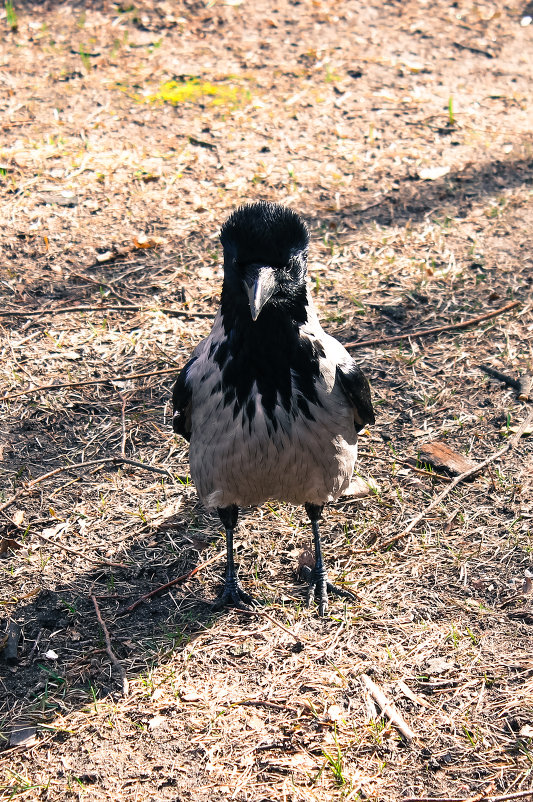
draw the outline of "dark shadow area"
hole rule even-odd
[[[437,180],[421,180],[416,174],[390,175],[399,187],[373,203],[365,204],[365,193],[361,192],[360,208],[350,210],[344,209],[335,216],[355,229],[373,221],[383,226],[405,224],[409,221],[420,222],[430,214],[436,219],[446,216],[465,218],[476,203],[481,203],[487,198],[517,187],[533,183],[533,157],[488,162],[478,166],[470,165],[466,170],[452,170],[445,176]],[[375,187],[374,192],[379,194],[379,188]]]
[[[146,593],[190,571],[202,562],[197,541],[195,549],[182,520],[176,525],[170,520],[160,527],[150,531],[130,548],[124,550],[115,560],[128,566],[124,568],[103,565],[74,575],[71,580],[37,593],[28,603],[15,607],[10,618],[22,628],[17,658],[10,670],[0,657],[4,699],[14,711],[20,703],[29,712],[44,689],[42,683],[55,676],[58,686],[64,685],[64,690],[91,698],[91,687],[102,696],[115,693],[120,686],[115,673],[106,679],[106,657],[91,595],[96,597],[103,619],[109,629],[116,654],[131,675],[146,671],[210,626],[219,614],[212,613],[209,599],[203,599],[202,587],[193,579],[142,603],[130,613],[126,609]],[[50,648],[59,656],[56,660],[45,656]],[[5,530],[4,537],[14,537],[16,533]],[[216,522],[213,517],[213,537],[217,534]],[[98,550],[90,555],[98,560]],[[53,524],[53,519],[40,525]],[[213,567],[217,572],[223,564]]]

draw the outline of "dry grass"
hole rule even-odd
[[[415,462],[419,445],[437,438],[479,462],[499,449],[530,407],[478,368],[484,362],[514,376],[533,371],[531,286],[533,229],[530,29],[519,25],[520,7],[502,3],[301,3],[121,3],[18,5],[0,23],[2,262],[1,358],[0,507],[25,487],[15,503],[0,512],[0,601],[7,628],[22,627],[17,663],[0,662],[0,793],[8,800],[306,800],[497,796],[533,789],[533,611],[531,594],[533,466],[531,440],[526,438],[482,475],[457,487],[396,547],[382,549],[444,486]],[[223,560],[214,560],[189,580],[127,611],[142,594],[191,570],[224,549],[218,520],[200,507],[188,477],[187,448],[171,433],[168,416],[173,373],[208,330],[222,279],[216,229],[237,203],[256,198],[280,199],[301,211],[312,226],[311,283],[326,328],[346,342],[457,322],[518,300],[519,307],[469,329],[355,351],[372,382],[379,422],[361,440],[360,473],[379,488],[364,500],[344,499],[329,509],[322,528],[331,574],[357,594],[355,604],[335,603],[325,621],[303,607],[304,590],[294,575],[299,553],[311,536],[301,510],[275,504],[242,514],[237,550],[244,585],[265,601],[269,617],[210,612]],[[408,742],[379,710],[361,678],[371,675],[416,735]],[[91,596],[95,599],[130,685],[126,698],[108,653]],[[171,477],[134,465],[109,461],[117,456],[169,471]],[[14,747],[13,729],[28,727],[24,744]],[[28,482],[59,467],[63,470],[29,488]],[[429,181],[427,168],[449,168]],[[49,384],[70,384],[55,390],[31,390]],[[180,88],[169,98],[169,80]]]

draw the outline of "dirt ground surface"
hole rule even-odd
[[[0,396],[0,797],[19,800],[355,800],[532,798],[533,792],[533,452],[531,434],[510,440],[533,406],[511,386],[481,371],[482,363],[514,378],[533,372],[533,61],[532,32],[519,2],[252,0],[177,2],[18,2],[6,3],[0,19]],[[221,285],[220,225],[237,204],[254,199],[278,200],[301,212],[311,228],[310,282],[323,326],[345,343],[384,338],[483,317],[469,327],[352,348],[372,383],[378,421],[360,439],[359,475],[372,485],[369,496],[344,498],[326,510],[322,530],[330,576],[355,594],[354,602],[333,601],[326,619],[304,606],[305,588],[295,571],[311,536],[304,510],[274,503],[243,512],[236,538],[242,583],[265,604],[258,616],[210,610],[225,564],[221,522],[202,508],[188,477],[187,444],[172,433],[169,418],[172,379],[210,327]],[[469,482],[460,482],[404,536],[388,544],[451,483],[421,457],[421,447],[437,439],[477,463],[516,443]],[[133,607],[140,596],[199,567],[197,574]],[[371,680],[389,702],[369,689]]]

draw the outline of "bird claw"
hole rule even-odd
[[[251,612],[254,607],[258,606],[256,600],[242,589],[236,580],[226,581],[221,594],[215,600],[212,605],[213,611],[219,611],[226,607],[231,607]]]
[[[306,603],[309,608],[314,597],[316,599],[319,609],[319,616],[323,617],[328,608],[328,593],[349,599],[353,601],[356,597],[350,592],[343,589],[339,588],[327,580],[327,576],[325,571],[318,573],[316,569],[312,569],[307,566],[302,566],[301,571],[301,575],[308,583]]]

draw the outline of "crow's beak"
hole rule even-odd
[[[257,265],[251,265],[248,269],[245,276],[244,283],[249,303],[252,319],[256,321],[262,309],[275,291],[276,285],[275,270],[269,266]]]

